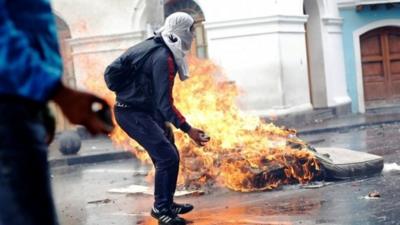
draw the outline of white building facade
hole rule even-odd
[[[230,79],[236,83],[245,93],[240,99],[243,110],[262,116],[295,114],[322,108],[334,108],[341,112],[349,112],[351,103],[347,89],[342,37],[342,24],[336,0],[217,0],[97,0],[95,4],[88,0],[53,0],[53,9],[58,18],[68,26],[70,35],[63,41],[72,61],[69,76],[74,76],[78,87],[82,87],[82,83],[88,74],[97,73],[99,79],[103,79],[102,72],[112,59],[134,44],[144,39],[163,23],[164,16],[176,11],[186,11],[196,18],[203,39],[198,44],[198,55],[209,58],[222,67]]]

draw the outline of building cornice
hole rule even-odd
[[[330,33],[332,33],[341,34],[342,32],[343,19],[339,17],[325,17],[321,19],[326,27],[327,27],[327,31]]]
[[[136,31],[135,32],[123,33],[119,34],[101,35],[96,36],[86,37],[67,39],[66,43],[71,47],[73,55],[79,55],[110,52],[122,51],[130,47],[134,43],[143,40],[146,36],[146,31]]]
[[[327,25],[332,25],[341,26],[343,24],[343,20],[342,18],[334,17],[326,17],[322,18],[323,22]]]
[[[393,3],[399,3],[400,1],[400,0],[338,0],[338,2],[337,3],[339,8],[350,8],[355,7],[359,5],[365,5],[376,4]]]
[[[135,39],[144,37],[146,33],[145,31],[137,31],[133,32],[123,33],[118,34],[102,35],[86,37],[67,39],[66,42],[72,47],[83,45],[97,44],[113,42],[118,41],[122,41]]]
[[[230,20],[214,22],[208,22],[204,24],[205,28],[207,31],[207,35],[210,40],[218,40],[245,37],[265,35],[281,33],[279,34],[304,34],[305,32],[304,25],[307,21],[308,17],[307,15],[274,15],[272,16],[261,17],[253,18],[248,18],[236,20]]]
[[[307,20],[308,16],[304,15],[272,15],[274,16],[259,17],[253,18],[249,18],[233,20],[229,20],[213,22],[205,22],[204,25],[207,30],[210,30],[222,28],[227,28],[240,27],[252,25],[256,25],[270,23],[285,23],[304,24]]]

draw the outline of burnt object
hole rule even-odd
[[[381,173],[383,168],[384,162],[383,158],[379,156],[367,153],[355,151],[347,149],[339,148],[316,148],[314,154],[321,165],[324,175],[324,180],[341,180],[360,177],[366,177],[375,175]]]
[[[105,103],[98,103],[102,106],[97,106],[95,102],[93,106],[92,105],[92,109],[98,118],[111,130],[115,127],[114,126],[112,119],[112,113],[110,107]]]

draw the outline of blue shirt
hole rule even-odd
[[[40,102],[46,102],[59,84],[62,74],[62,62],[59,51],[57,36],[57,31],[49,0],[0,0],[0,95],[8,95],[17,96]]]

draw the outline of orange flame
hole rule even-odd
[[[197,189],[208,185],[219,184],[234,190],[246,192],[273,189],[283,184],[296,183],[305,183],[311,181],[319,172],[319,165],[313,154],[308,150],[306,144],[295,137],[295,131],[277,127],[272,124],[266,124],[258,117],[246,115],[239,110],[235,102],[239,92],[237,87],[226,79],[219,68],[210,61],[190,58],[190,70],[191,78],[184,82],[176,82],[174,93],[175,102],[177,106],[191,124],[206,131],[211,138],[206,147],[196,147],[188,136],[180,131],[175,132],[176,143],[181,152],[181,161],[180,174],[178,182],[180,186],[189,189]],[[111,137],[114,143],[132,151],[141,160],[150,162],[147,153],[143,150],[117,126]],[[103,80],[87,79],[86,86],[91,90],[105,98],[112,104],[114,100],[114,95],[107,91]],[[297,148],[292,147],[291,143],[295,143]]]

